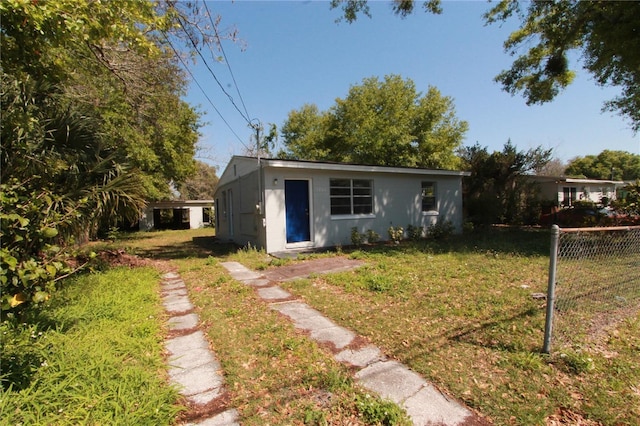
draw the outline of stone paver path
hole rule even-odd
[[[357,367],[355,377],[361,385],[384,398],[389,399],[403,407],[415,425],[438,425],[447,426],[480,425],[486,424],[483,420],[461,404],[449,398],[440,392],[420,376],[399,362],[387,359],[378,348],[372,345],[361,347],[357,342],[362,340],[352,331],[340,326],[303,302],[296,300],[287,292],[273,282],[292,279],[312,273],[347,270],[359,266],[362,262],[341,258],[331,258],[304,262],[288,267],[277,268],[261,274],[250,270],[236,262],[227,262],[221,263],[229,272],[234,279],[256,288],[257,293],[274,309],[290,319],[295,327],[306,332],[313,339],[332,349],[336,360]]]
[[[193,306],[188,297],[185,284],[177,273],[168,273],[162,276],[161,288],[163,304],[170,317],[169,321],[170,337],[165,341],[165,346],[169,354],[169,376],[172,383],[177,386],[180,392],[195,409],[201,409],[208,406],[215,408],[204,412],[213,411],[213,415],[200,417],[196,423],[188,423],[188,425],[221,426],[239,426],[237,410],[231,409],[221,412],[215,409],[216,401],[224,394],[224,382],[219,363],[210,349],[207,341],[202,331],[198,330],[198,315],[192,312]]]

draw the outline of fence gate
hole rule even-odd
[[[581,346],[594,340],[609,327],[621,320],[636,314],[640,311],[640,226],[599,228],[568,228],[562,229],[554,224],[552,231],[545,331],[543,352],[550,353],[552,337],[555,346]]]

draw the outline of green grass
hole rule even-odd
[[[191,299],[196,306],[203,326],[222,365],[230,398],[230,405],[240,411],[242,425],[327,424],[341,425],[408,424],[406,416],[396,405],[372,396],[356,385],[348,368],[332,359],[331,354],[293,328],[291,323],[261,301],[252,288],[231,279],[216,257],[205,258],[190,257],[174,261],[189,289]],[[230,255],[223,260],[247,257],[247,251]],[[256,259],[265,257],[264,253],[255,252]]]
[[[601,338],[597,345],[585,344],[580,348],[547,356],[540,353],[543,339],[545,304],[532,298],[531,293],[546,291],[549,240],[546,232],[519,232],[494,230],[492,235],[452,238],[440,244],[425,242],[353,252],[351,256],[366,260],[367,264],[362,270],[283,283],[286,288],[343,325],[351,328],[380,346],[386,353],[410,366],[436,384],[499,424],[542,424],[562,409],[598,424],[613,425],[636,425],[640,419],[640,335],[638,331],[640,317],[636,314]]]
[[[366,266],[360,270],[283,283],[287,289],[340,324],[356,331],[383,349],[386,354],[405,363],[442,389],[491,419],[497,425],[543,425],[549,422],[592,425],[636,425],[640,418],[640,316],[635,314],[602,333],[597,340],[549,355],[541,354],[544,324],[545,302],[531,298],[532,293],[546,292],[550,233],[543,231],[494,230],[438,241],[366,246],[357,250],[304,256],[308,257],[345,255],[365,260]],[[273,262],[261,251],[214,243],[212,230],[142,234],[124,242],[132,252],[166,259],[170,253],[184,278],[213,347],[220,358],[229,388],[231,405],[240,409],[243,424],[318,424],[375,424],[366,414],[385,412],[385,402],[374,399],[373,406],[364,406],[370,398],[353,384],[348,371],[333,361],[328,353],[301,335],[257,298],[252,290],[232,280],[219,263],[231,259],[257,270],[283,266],[297,261]]]
[[[2,387],[0,397],[0,416],[3,424],[54,424],[58,425],[95,424],[131,425],[136,424],[168,425],[173,423],[180,410],[177,392],[167,384],[165,363],[163,357],[163,312],[157,292],[159,276],[155,270],[119,268],[96,274],[86,275],[65,282],[64,287],[43,311],[26,319],[24,323],[5,322],[0,325],[2,344],[1,362],[2,370]]]

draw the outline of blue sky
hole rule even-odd
[[[273,123],[280,127],[291,110],[298,109],[306,103],[316,104],[323,112],[335,104],[335,98],[344,98],[351,86],[360,84],[364,78],[397,74],[414,81],[418,90],[425,93],[430,84],[454,99],[457,116],[470,124],[463,145],[479,144],[499,151],[509,138],[520,150],[536,147],[553,148],[556,157],[566,161],[574,157],[600,153],[604,149],[628,151],[640,155],[640,135],[634,135],[626,119],[609,112],[600,112],[603,102],[615,96],[619,90],[612,88],[600,88],[581,67],[575,82],[551,103],[539,106],[527,106],[523,98],[505,93],[492,79],[501,71],[509,67],[513,58],[503,51],[503,42],[516,25],[515,21],[500,25],[485,26],[481,17],[490,5],[483,1],[443,2],[443,15],[431,15],[420,10],[404,20],[394,15],[388,2],[370,2],[373,18],[362,17],[352,24],[335,22],[341,11],[331,9],[326,1],[216,1],[207,3],[212,14],[221,16],[220,29],[236,28],[241,42],[222,41],[227,63],[215,62],[207,55],[208,62],[216,77],[241,111],[264,124]],[[201,60],[190,69],[220,114],[213,107],[195,83],[191,83],[186,99],[205,113],[200,143],[202,160],[219,167],[220,174],[232,155],[243,154],[253,132]]]

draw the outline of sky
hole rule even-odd
[[[478,143],[491,151],[500,150],[509,139],[520,150],[541,147],[553,150],[554,156],[565,162],[577,156],[596,155],[606,149],[640,154],[640,134],[635,136],[627,119],[610,112],[602,112],[603,103],[620,93],[618,88],[601,88],[575,60],[569,64],[578,72],[577,79],[550,104],[527,106],[523,96],[507,94],[493,78],[502,71],[509,68],[514,58],[504,51],[503,42],[518,25],[516,20],[502,24],[485,25],[481,15],[491,6],[485,1],[444,1],[442,15],[432,15],[420,9],[403,19],[393,14],[389,2],[370,1],[372,19],[362,15],[355,23],[335,22],[341,16],[340,9],[330,9],[329,1],[207,1],[211,14],[220,16],[220,31],[237,29],[239,41],[222,40],[223,51],[205,54],[206,64],[201,60],[189,68],[193,75],[185,100],[202,111],[205,124],[201,129],[199,159],[217,167],[221,174],[232,155],[244,155],[254,133],[243,116],[268,128],[271,122],[281,128],[290,111],[299,109],[305,104],[315,104],[323,112],[335,104],[336,98],[345,98],[351,86],[358,85],[366,78],[396,74],[413,81],[418,91],[425,93],[431,85],[453,99],[457,117],[468,122],[469,128],[463,141],[464,147]]]

